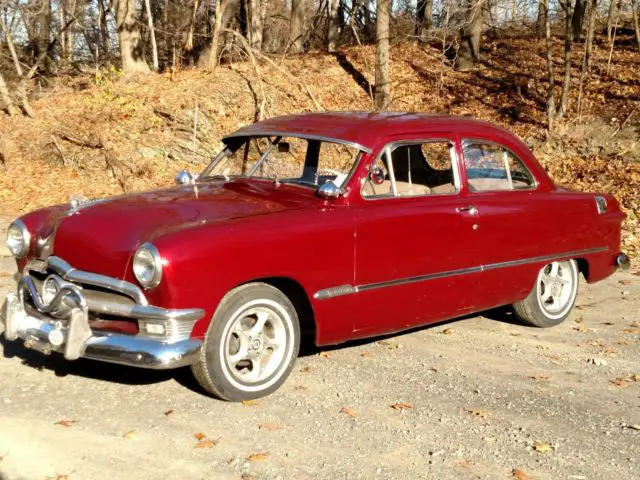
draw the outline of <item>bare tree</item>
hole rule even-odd
[[[290,34],[291,50],[295,53],[303,52],[304,47],[303,31],[304,19],[304,0],[291,0]]]
[[[551,33],[551,24],[550,15],[546,14],[545,17],[545,37],[546,49],[547,71],[548,86],[547,95],[547,125],[549,137],[553,135],[554,127],[554,119],[556,111],[555,102],[555,87],[553,65],[553,53]],[[548,14],[549,0],[541,0],[544,4],[544,9]]]
[[[561,101],[556,113],[556,118],[562,118],[567,111],[570,87],[571,83],[571,64],[574,40],[572,22],[573,14],[571,0],[558,0],[565,13],[565,31],[564,54],[564,71],[563,86],[561,96]]]
[[[619,5],[619,0],[610,0],[607,23],[607,34],[609,42],[611,42],[613,29],[616,22],[616,18],[618,13]]]
[[[338,34],[339,26],[339,20],[338,15],[340,3],[340,0],[327,0],[329,9],[328,23],[327,36],[327,51],[331,53],[335,52]]]
[[[389,21],[391,4],[391,0],[377,0],[376,17],[377,17],[376,26],[376,55],[374,105],[377,110],[383,110],[388,107],[390,100],[389,50],[389,41],[390,37],[389,28]]]
[[[204,63],[210,69],[215,69],[218,62],[218,55],[220,34],[222,27],[223,21],[229,2],[222,3],[222,0],[215,0],[215,6],[214,23],[211,40],[207,57]]]
[[[545,37],[546,24],[547,8],[547,4],[546,0],[538,0],[538,10],[536,24],[536,28],[537,34],[541,37]]]
[[[587,4],[585,0],[575,0],[575,4],[572,17],[572,31],[574,39],[579,41],[581,37],[583,23],[586,7]]]
[[[416,23],[416,35],[419,41],[423,42],[426,40],[433,25],[433,0],[417,0]]]
[[[157,72],[159,70],[158,53],[155,32],[153,17],[150,4],[150,0],[144,0],[145,4],[146,13],[152,50],[152,54],[153,70]]]
[[[142,40],[136,17],[136,0],[114,0],[116,3],[116,19],[119,38],[122,68],[125,73],[149,73],[149,68],[144,58]]]
[[[263,8],[266,4],[267,0],[247,0],[248,6],[249,22],[248,37],[251,47],[257,50],[261,50],[262,48],[264,23],[265,9]]]
[[[11,97],[6,83],[0,71],[0,100],[3,104],[2,107],[10,116],[15,114],[16,110],[13,101]]]
[[[582,112],[582,96],[584,85],[590,72],[591,62],[591,57],[595,25],[595,21],[597,10],[597,0],[591,0],[588,9],[587,31],[584,52],[583,60],[579,82],[578,106],[577,108],[579,116]]]
[[[638,45],[638,49],[640,50],[640,27],[639,23],[640,9],[637,4],[637,0],[631,0],[632,6],[632,11],[634,26],[636,41]]]
[[[460,32],[460,47],[457,54],[455,65],[458,70],[466,70],[472,68],[480,58],[480,42],[484,20],[485,8],[487,0],[467,0],[466,7],[466,20]]]

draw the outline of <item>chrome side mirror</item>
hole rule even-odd
[[[380,167],[379,166],[375,166],[373,167],[372,167],[369,174],[369,178],[372,183],[376,185],[381,185],[384,183],[385,179],[385,174],[384,170]]]
[[[196,180],[198,176],[191,173],[185,170],[181,170],[176,176],[175,179],[175,183],[178,185],[187,185],[195,183],[195,179]]]
[[[322,198],[328,199],[332,199],[339,198],[344,193],[342,189],[336,185],[333,181],[329,180],[321,186],[319,188],[317,191],[318,196]]]

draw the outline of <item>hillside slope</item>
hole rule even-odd
[[[196,70],[123,79],[114,71],[52,79],[32,103],[37,118],[0,116],[0,158],[6,159],[0,180],[0,207],[5,215],[14,215],[46,205],[68,201],[73,193],[96,197],[170,184],[178,169],[200,170],[219,147],[219,137],[259,117],[302,111],[327,110],[370,110],[369,90],[373,81],[374,47],[352,47],[334,55],[313,53],[260,63],[257,72],[249,62],[223,65],[213,73]],[[517,133],[531,146],[557,182],[576,188],[611,192],[620,199],[629,217],[625,225],[624,248],[634,254],[640,252],[640,145],[638,138],[640,119],[640,56],[632,43],[620,39],[607,74],[608,46],[604,40],[596,42],[593,75],[585,89],[581,119],[570,113],[569,118],[558,124],[558,138],[550,143],[544,143],[546,79],[544,42],[536,38],[486,39],[483,65],[471,72],[456,72],[443,62],[440,49],[400,43],[392,48],[392,110],[424,111],[473,116],[493,121]],[[575,50],[572,106],[576,101],[582,47],[578,45]],[[556,65],[556,75],[561,86],[562,65]],[[562,44],[559,38],[555,45],[560,56]]]

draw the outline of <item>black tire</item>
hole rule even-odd
[[[525,324],[541,328],[553,327],[563,322],[570,314],[575,304],[578,290],[579,272],[575,259],[562,262],[553,262],[542,267],[536,279],[536,283],[527,297],[523,300],[513,304],[514,313]],[[556,307],[551,299],[556,298],[551,294],[555,292],[556,285],[546,286],[545,279],[550,278],[549,274],[554,265],[558,265],[561,273],[557,278],[570,282],[560,287],[558,296],[561,300]]]
[[[297,313],[292,303],[284,293],[272,286],[264,283],[251,283],[236,288],[228,293],[220,303],[208,328],[198,362],[191,367],[194,376],[207,393],[226,401],[241,401],[254,399],[266,396],[278,389],[288,377],[298,355],[300,343],[300,328]],[[264,327],[256,333],[252,331],[263,317],[268,318],[262,322]],[[251,378],[254,373],[265,378]],[[234,361],[235,356],[244,358],[238,362]],[[246,359],[242,354],[246,349]],[[282,347],[276,344],[283,341]]]

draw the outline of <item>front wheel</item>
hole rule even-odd
[[[528,296],[522,301],[513,304],[514,311],[517,317],[525,323],[534,326],[544,328],[558,325],[568,317],[575,303],[578,289],[578,268],[575,260],[566,260],[568,261],[553,262],[542,267],[537,278],[536,283]]]
[[[236,288],[225,296],[215,313],[207,332],[199,360],[192,368],[195,378],[208,393],[226,401],[242,401],[266,396],[279,388],[288,376],[298,355],[300,340],[300,328],[296,311],[286,294],[266,283],[251,283]]]

